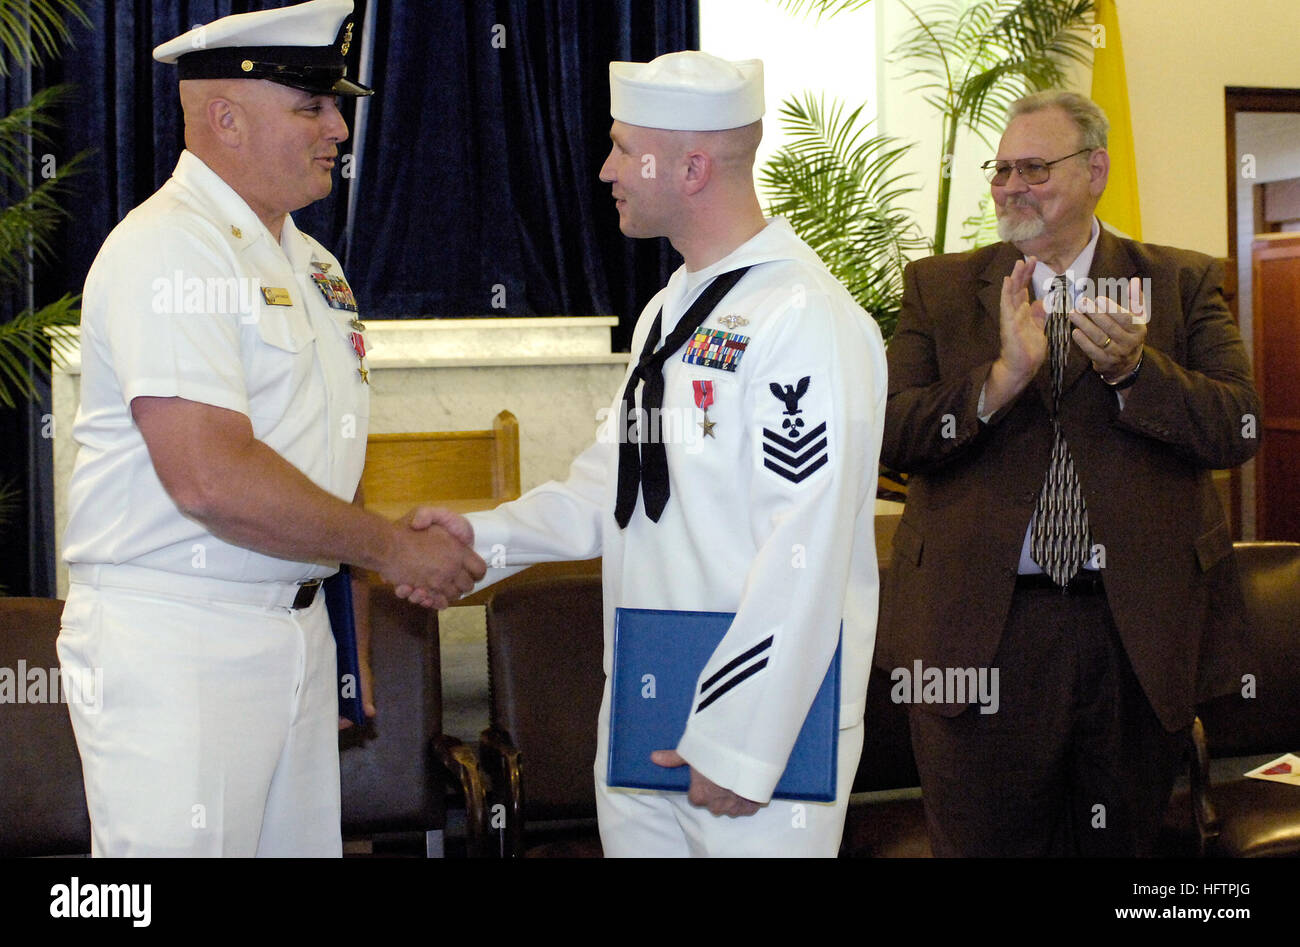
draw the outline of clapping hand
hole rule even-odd
[[[1082,298],[1078,301],[1077,311],[1070,313],[1070,319],[1075,327],[1072,331],[1073,340],[1091,360],[1093,369],[1108,383],[1118,382],[1135,370],[1140,360],[1149,320],[1148,301],[1143,297],[1141,280],[1135,277],[1129,283],[1129,299],[1132,309],[1127,309],[1107,297],[1099,295],[1096,299]]]

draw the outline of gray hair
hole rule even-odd
[[[1054,107],[1062,109],[1079,131],[1081,147],[1091,149],[1106,148],[1109,123],[1103,110],[1092,100],[1082,95],[1068,91],[1048,90],[1025,96],[1012,103],[1007,112],[1007,123],[1021,116]]]

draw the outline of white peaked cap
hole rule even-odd
[[[180,79],[246,78],[265,79],[320,94],[370,95],[371,90],[346,78],[345,58],[352,43],[353,0],[310,0],[289,6],[227,16],[196,27],[154,48],[153,58],[159,62],[178,65]]]
[[[611,115],[615,120],[633,125],[671,130],[705,131],[738,128],[759,120],[765,112],[762,61],[757,59],[731,62],[700,51],[683,51],[660,56],[648,63],[614,62],[610,63]]]

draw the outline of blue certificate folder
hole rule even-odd
[[[698,676],[733,622],[733,613],[618,608],[616,612],[607,784],[613,787],[684,792],[689,789],[689,767],[665,768],[651,762],[651,751],[676,748],[693,707]],[[836,799],[841,647],[837,648],[774,793],[774,798],[828,802]]]
[[[349,566],[343,565],[340,572],[323,581],[323,589],[331,626],[336,641],[337,669],[339,692],[339,715],[360,726],[365,720],[361,691],[359,657],[356,633],[351,580]]]

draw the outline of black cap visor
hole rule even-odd
[[[347,78],[343,58],[335,47],[224,47],[219,49],[199,50],[181,57],[176,61],[180,80],[230,78],[263,79],[314,94],[329,95],[369,96],[373,90]]]

